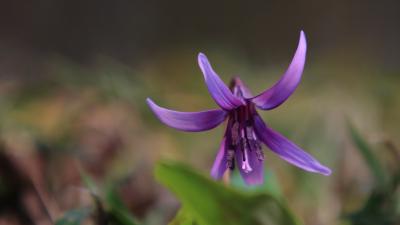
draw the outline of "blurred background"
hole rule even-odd
[[[393,166],[400,159],[389,155],[400,149],[400,2],[392,0],[334,1],[217,1],[205,0],[201,1],[55,0],[29,1],[16,0],[0,2],[0,224],[50,224],[49,217],[55,220],[71,209],[88,207],[92,204],[91,193],[83,185],[82,170],[99,186],[99,194],[110,187],[140,224],[167,224],[179,207],[179,202],[153,178],[153,166],[161,158],[171,158],[188,163],[203,173],[208,175],[223,133],[223,126],[204,133],[183,133],[164,126],[154,116],[144,102],[149,96],[162,106],[183,111],[195,111],[217,107],[208,93],[197,63],[197,52],[204,52],[226,84],[232,76],[239,75],[254,92],[258,93],[273,84],[287,68],[297,46],[300,30],[305,30],[308,43],[307,61],[301,84],[291,98],[280,107],[272,111],[260,112],[266,122],[305,149],[334,171],[330,177],[306,173],[288,164],[266,150],[267,183],[272,184],[304,224],[312,225],[349,224],[344,217],[362,207],[374,187],[372,176],[351,138],[347,127],[348,121],[354,126],[382,160],[383,166]]]

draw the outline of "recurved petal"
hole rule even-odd
[[[211,175],[214,179],[219,180],[221,179],[223,175],[227,168],[226,153],[226,138],[224,137],[222,141],[218,152],[211,170]]]
[[[307,45],[305,35],[303,31],[300,32],[300,38],[297,49],[290,65],[287,70],[278,82],[274,86],[253,98],[252,101],[260,108],[266,110],[272,109],[278,106],[284,102],[295,90],[300,82],[305,62]]]
[[[325,175],[331,175],[331,170],[325,166],[321,164],[309,154],[297,146],[282,135],[268,127],[262,120],[258,115],[254,117],[255,121],[255,128],[257,135],[266,146],[268,147],[280,157],[290,163],[294,165],[307,171],[312,172],[319,173]]]
[[[230,110],[238,107],[244,104],[241,100],[234,96],[233,94],[213,69],[210,64],[207,58],[203,53],[199,53],[198,58],[198,62],[201,69],[203,73],[206,84],[211,95],[217,104],[222,108],[226,110]]]
[[[243,152],[240,150],[236,150],[235,159],[236,157],[237,166],[242,177],[247,185],[259,185],[263,184],[264,180],[264,161],[260,161],[257,157],[255,151],[249,151],[247,152],[248,162],[252,170],[253,171],[247,172],[246,173],[242,167],[242,166],[244,162],[243,159]]]
[[[234,77],[232,81],[233,89],[233,93],[240,91],[244,98],[247,99],[251,99],[253,96],[250,90],[249,89],[239,77]]]
[[[219,109],[210,110],[206,111],[194,112],[182,112],[170,110],[159,106],[155,104],[152,100],[148,98],[147,103],[152,110],[159,119],[165,124],[171,127],[179,130],[186,131],[195,132],[208,130],[213,128],[217,126],[224,121],[227,114],[227,112],[223,110]]]

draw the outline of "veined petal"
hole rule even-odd
[[[244,154],[241,150],[237,149],[236,152],[235,156],[237,164],[237,168],[238,168],[241,175],[247,185],[259,185],[263,184],[264,180],[264,161],[260,161],[257,157],[255,151],[247,151],[247,152],[246,156],[249,164],[252,170],[249,172],[244,172],[246,171],[242,168],[243,162],[244,164],[243,158],[243,154]]]
[[[233,94],[216,73],[211,66],[207,58],[203,53],[199,53],[198,58],[198,62],[201,69],[203,73],[206,84],[211,95],[217,104],[222,108],[226,110],[230,110],[238,107],[244,104],[241,100],[234,96]]]
[[[219,180],[221,179],[223,175],[227,168],[226,153],[226,138],[224,137],[222,141],[218,152],[212,168],[211,171],[211,175],[214,179]]]
[[[170,110],[159,106],[155,104],[152,100],[148,98],[147,103],[152,110],[161,121],[165,124],[173,128],[180,130],[194,132],[203,131],[211,129],[217,126],[224,121],[227,114],[227,112],[223,110],[219,109],[205,111],[195,112],[182,112]]]
[[[253,102],[260,108],[266,110],[272,109],[278,106],[284,102],[294,91],[297,87],[301,79],[302,74],[304,67],[306,55],[306,51],[307,47],[305,35],[303,31],[300,32],[300,38],[297,49],[292,61],[287,70],[280,80],[271,88],[265,91],[252,99]]]
[[[319,173],[325,175],[330,175],[332,170],[322,165],[315,159],[309,154],[304,151],[286,138],[282,135],[268,127],[262,120],[258,115],[254,116],[255,124],[254,124],[257,135],[265,145],[266,145],[281,158],[294,165],[307,171],[312,172]]]

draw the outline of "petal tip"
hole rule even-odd
[[[331,169],[325,166],[318,163],[318,167],[310,170],[308,171],[311,172],[318,173],[325,176],[330,176],[332,173]]]
[[[203,73],[203,75],[206,71],[206,68],[209,67],[210,67],[210,63],[209,63],[208,59],[204,53],[200,52],[198,55],[198,62],[199,66]]]
[[[148,96],[146,99],[146,103],[149,105],[153,103],[153,102]]]
[[[150,98],[148,98],[150,97],[146,98],[146,102],[148,106],[152,109],[153,109],[153,107],[157,106],[154,101]]]
[[[323,171],[321,171],[321,174],[325,176],[330,176],[332,173],[331,169],[330,169],[326,167],[325,167]]]
[[[198,54],[198,58],[199,64],[201,64],[208,63],[208,59],[206,55],[204,53],[200,52]]]
[[[284,74],[277,83],[274,84],[274,86],[266,90],[260,94],[252,98],[252,102],[256,104],[258,108],[265,110],[269,110],[277,107],[289,98],[298,86],[302,76],[306,59],[307,48],[307,44],[305,34],[303,30],[301,30],[297,48],[290,64],[288,68]]]
[[[303,46],[305,49],[307,45],[306,38],[305,34],[303,30],[301,30],[300,35],[299,42],[299,46]]]

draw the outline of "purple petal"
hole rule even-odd
[[[241,175],[247,185],[259,185],[263,184],[264,180],[264,161],[260,161],[257,157],[255,151],[248,151],[247,155],[248,161],[249,159],[249,164],[252,170],[251,172],[246,172],[242,169],[243,157],[243,153],[239,148],[236,152],[235,156],[237,164],[237,168],[238,168]]]
[[[315,159],[309,154],[304,151],[293,143],[277,132],[266,126],[266,125],[258,115],[254,116],[255,122],[255,129],[258,137],[274,152],[280,157],[290,163],[294,165],[307,171],[312,172],[319,173],[325,175],[330,175],[332,170],[322,165]]]
[[[217,126],[224,121],[227,114],[227,112],[223,110],[219,109],[197,112],[180,112],[167,109],[159,106],[155,104],[152,100],[148,98],[147,103],[152,110],[161,121],[165,124],[173,128],[180,130],[194,132],[203,131],[211,129]]]
[[[245,99],[249,99],[253,97],[252,93],[251,92],[241,79],[238,77],[234,77],[232,83],[233,81],[233,92],[235,95],[235,91],[241,90],[240,91]]]
[[[253,102],[260,108],[266,110],[272,109],[278,106],[284,102],[294,91],[300,82],[305,62],[306,52],[307,47],[306,40],[305,36],[303,31],[301,31],[300,38],[297,49],[292,61],[287,70],[280,80],[271,88],[265,91],[252,99]]]
[[[211,171],[211,175],[214,179],[219,180],[221,179],[223,175],[227,168],[226,165],[227,164],[226,159],[226,138],[224,137],[222,141],[218,152],[212,168]]]
[[[206,84],[210,93],[217,104],[222,108],[226,110],[230,110],[238,107],[244,104],[241,100],[234,96],[233,94],[220,78],[215,72],[212,68],[207,58],[203,53],[199,53],[198,58],[198,62],[201,69],[203,73]]]

